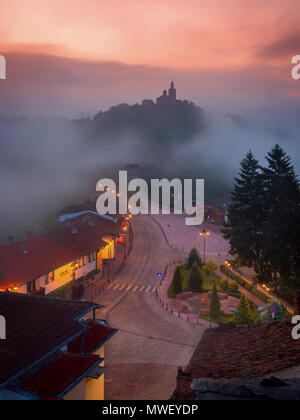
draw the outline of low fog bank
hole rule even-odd
[[[250,148],[263,164],[264,156],[275,143],[279,143],[292,158],[297,172],[300,166],[300,158],[297,146],[298,140],[299,125],[296,120],[293,124],[273,124],[265,125],[256,120],[245,120],[232,116],[221,116],[211,113],[205,113],[206,125],[202,132],[181,142],[159,142],[144,138],[140,133],[125,131],[113,139],[100,133],[96,136],[73,122],[58,119],[46,120],[0,120],[0,139],[1,143],[0,164],[1,219],[0,242],[6,242],[9,235],[14,235],[15,240],[27,231],[47,228],[56,223],[56,212],[64,206],[80,202],[90,196],[96,196],[95,186],[98,178],[115,178],[118,171],[124,169],[127,164],[135,163],[141,166],[141,176],[145,178],[156,177],[205,178],[207,197],[220,196],[229,192],[241,159]]]

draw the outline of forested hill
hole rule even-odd
[[[119,134],[130,133],[134,133],[142,138],[165,143],[172,142],[183,142],[191,139],[205,128],[204,112],[201,108],[188,101],[177,101],[176,106],[163,107],[154,103],[149,100],[145,100],[141,105],[137,104],[133,105],[123,104],[111,107],[109,110],[97,113],[92,119],[88,118],[73,120],[73,123],[84,130],[89,129],[91,134],[110,136],[117,138]]]

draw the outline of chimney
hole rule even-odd
[[[28,250],[25,242],[21,243],[20,244],[20,248],[21,252],[24,252],[22,253],[26,255],[27,253],[28,255]]]
[[[294,315],[300,315],[300,290],[299,290],[294,293]]]
[[[72,234],[75,235],[78,233],[78,229],[76,227],[72,227]]]

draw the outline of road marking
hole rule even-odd
[[[120,292],[124,291],[129,292],[129,291],[143,293],[141,292],[150,293],[148,292],[154,293],[157,291],[158,287],[157,286],[151,287],[153,286],[142,285],[138,285],[136,286],[132,285],[128,285],[128,283],[118,284],[120,283],[111,283],[107,285],[104,287],[108,290],[118,291]]]

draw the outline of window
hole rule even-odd
[[[27,285],[27,293],[30,294],[36,291],[36,281],[34,280],[32,280],[28,282]]]
[[[47,285],[55,280],[54,271],[50,272],[46,274],[45,284]]]

